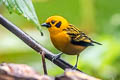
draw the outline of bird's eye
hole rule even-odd
[[[60,20],[55,26],[58,28],[60,28],[61,24],[62,24]]]
[[[51,23],[54,24],[55,22],[56,21],[52,20]]]

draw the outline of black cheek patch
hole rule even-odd
[[[59,21],[55,26],[58,28],[60,28],[61,24],[61,21]]]

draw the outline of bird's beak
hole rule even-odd
[[[40,25],[46,27],[48,28],[51,27],[50,23],[44,23]]]

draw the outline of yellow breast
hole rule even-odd
[[[50,37],[53,44],[56,48],[64,53],[71,55],[76,55],[80,53],[84,48],[85,50],[85,47],[83,46],[75,45],[71,43],[71,39],[70,39],[69,35],[67,35],[65,31],[63,31],[57,34],[52,35],[54,34],[50,34]]]

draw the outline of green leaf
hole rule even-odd
[[[10,13],[13,13],[14,12],[20,15],[23,15],[27,20],[31,20],[32,22],[36,24],[37,28],[41,33],[42,36],[42,34],[40,24],[37,17],[36,13],[31,0],[2,0],[5,5],[8,9]],[[0,2],[1,2],[1,1],[0,0]]]

